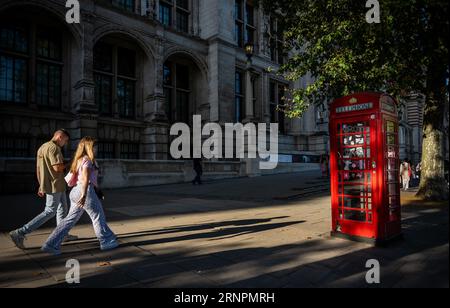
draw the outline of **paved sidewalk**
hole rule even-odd
[[[65,281],[67,259],[77,259],[81,265],[81,287],[275,287],[369,287],[365,280],[367,259],[378,259],[381,265],[381,287],[449,287],[448,205],[417,202],[413,192],[403,194],[405,239],[386,248],[375,248],[368,245],[329,237],[330,221],[330,199],[326,180],[322,180],[316,172],[219,181],[196,187],[186,184],[107,191],[105,207],[111,227],[119,237],[122,246],[113,252],[101,252],[87,217],[71,232],[81,239],[63,246],[63,256],[51,257],[40,253],[39,248],[52,230],[52,223],[28,237],[25,252],[15,248],[5,232],[0,234],[0,287],[69,287]],[[0,196],[0,202],[6,210],[0,219],[0,228],[4,231],[20,226],[43,208],[42,200],[29,195]]]

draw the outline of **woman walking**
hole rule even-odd
[[[84,213],[85,210],[91,218],[96,235],[100,243],[101,251],[110,250],[119,246],[115,235],[107,225],[102,205],[98,193],[98,173],[99,169],[95,159],[96,153],[95,139],[89,137],[85,137],[80,141],[72,163],[69,178],[69,186],[75,186],[70,194],[71,207],[68,215],[57,227],[50,236],[42,248],[43,251],[53,255],[61,255],[60,247],[65,237],[76,224]]]
[[[408,191],[409,190],[409,186],[412,174],[412,171],[411,166],[407,160],[406,160],[401,164],[400,169],[400,174],[404,191]]]

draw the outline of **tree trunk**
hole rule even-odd
[[[441,201],[449,199],[449,188],[445,178],[445,167],[444,138],[445,134],[443,133],[444,125],[444,115],[448,101],[446,93],[446,79],[445,81],[446,68],[445,64],[434,58],[429,69],[429,75],[427,87],[427,94],[424,115],[424,133],[423,140],[421,180],[419,190],[417,196],[425,200]]]
[[[449,196],[449,192],[448,185],[445,179],[444,172],[444,160],[445,160],[443,148],[443,138],[444,134],[440,131],[432,127],[432,125],[427,125],[424,129],[423,151],[422,158],[422,167],[420,187],[417,196],[425,200],[434,200],[432,201],[448,200]]]

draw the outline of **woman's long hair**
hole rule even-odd
[[[89,137],[84,137],[79,143],[78,147],[76,151],[72,162],[70,171],[73,173],[77,173],[77,169],[78,161],[82,158],[86,156],[90,159],[93,164],[96,164],[95,157],[94,147],[96,143],[97,142],[95,138]]]

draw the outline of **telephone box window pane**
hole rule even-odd
[[[392,195],[396,194],[397,190],[398,192],[399,185],[395,183],[393,184],[389,184],[388,187],[389,194],[393,194]]]
[[[398,181],[398,172],[396,171],[388,171],[387,174],[387,181],[390,182],[394,182]]]
[[[396,207],[400,206],[400,204],[398,196],[390,196],[389,199],[389,205],[392,207]]]
[[[396,139],[395,135],[387,135],[387,144],[390,145],[396,145]]]
[[[388,171],[398,171],[397,160],[393,159],[388,159],[387,166]]]
[[[344,145],[347,146],[364,145],[364,135],[360,134],[362,135],[354,135],[348,136],[344,138]]]
[[[356,133],[364,133],[366,125],[365,123],[358,123],[356,124],[344,124],[343,127],[343,133],[347,134]]]
[[[350,211],[346,210],[345,212],[344,210],[344,219],[349,220],[361,222],[366,222],[366,212],[364,211]]]
[[[371,172],[367,172],[366,175],[366,179],[367,177],[366,181],[370,186],[372,182],[372,176]]]
[[[364,173],[362,172],[343,172],[344,182],[348,184],[357,183],[362,183],[360,182],[364,181]]]
[[[387,121],[386,124],[386,132],[389,134],[394,134],[398,131],[396,129],[396,125],[395,123],[391,121]]]
[[[396,152],[396,148],[392,146],[389,146],[388,149],[388,158],[396,158],[397,156]]]
[[[366,164],[364,160],[339,160],[339,168],[340,170],[351,171],[362,171],[366,170]]]
[[[344,148],[343,151],[343,157],[346,158],[364,158],[366,157],[364,148],[362,147],[358,147],[356,148]]]
[[[348,208],[361,209],[365,209],[366,207],[367,202],[367,198],[356,198],[344,197],[343,200],[343,206],[341,207]]]
[[[341,194],[354,197],[371,197],[371,194],[372,190],[371,185],[367,185],[361,184],[359,185],[346,185],[342,187],[341,185],[339,188],[339,194]]]

